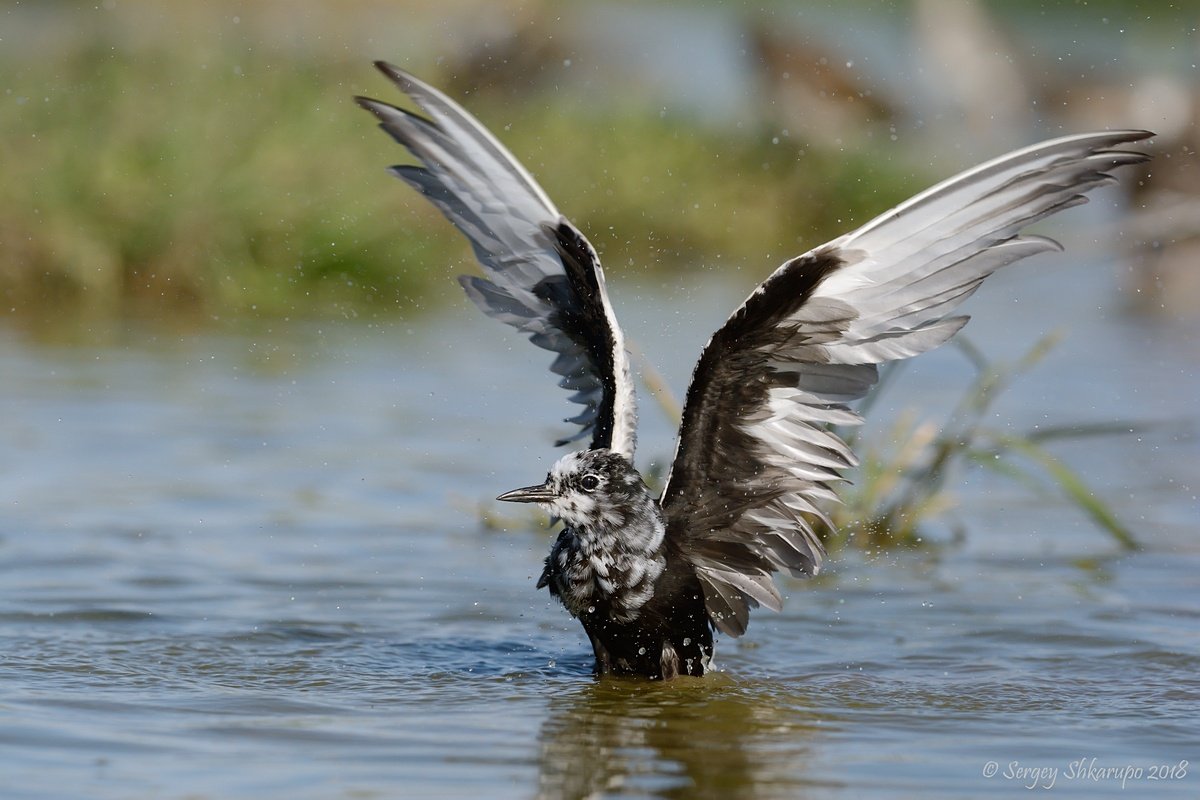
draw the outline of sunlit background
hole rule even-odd
[[[1028,793],[1010,766],[1055,769],[1054,796],[1197,797],[1200,778],[1200,584],[1200,410],[1200,175],[1196,162],[1200,2],[905,0],[901,2],[561,2],[554,1],[0,2],[0,798],[333,797],[966,797]],[[468,307],[451,276],[475,269],[465,240],[385,167],[406,157],[351,100],[359,93],[403,103],[370,61],[392,60],[459,99],[517,155],[600,251],[643,385],[642,467],[655,480],[670,454],[679,398],[705,338],[775,265],[848,230],[955,171],[1043,138],[1110,127],[1153,129],[1152,161],[1037,228],[1067,249],[996,274],[969,304],[968,346],[941,348],[891,376],[872,404],[824,576],[786,582],[783,614],[757,613],[745,638],[718,642],[718,675],[664,685],[593,680],[582,630],[533,585],[550,542],[543,519],[497,508],[491,497],[544,475],[571,408],[546,368],[551,358]],[[1131,780],[1066,776],[1080,762],[1143,770]]]
[[[422,202],[390,185],[382,166],[401,156],[349,102],[352,94],[390,91],[366,63],[375,57],[394,61],[459,97],[509,144],[593,240],[616,275],[728,269],[760,270],[867,219],[937,177],[1037,137],[1109,126],[1141,126],[1159,132],[1153,182],[1124,184],[1157,212],[1123,236],[1121,246],[1150,248],[1125,286],[1147,307],[1191,307],[1163,284],[1178,280],[1194,300],[1197,280],[1161,242],[1185,253],[1196,226],[1194,165],[1197,45],[1194,3],[878,2],[760,4],[389,2],[43,2],[0,5],[0,66],[5,74],[0,135],[5,180],[0,191],[0,290],[15,314],[44,320],[65,303],[86,314],[306,314],[344,304],[403,310],[444,289],[445,263],[466,260],[467,248]]]

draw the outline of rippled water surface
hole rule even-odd
[[[95,344],[60,345],[0,330],[0,779],[3,797],[183,798],[274,797],[966,797],[1025,793],[1026,784],[1073,796],[1200,797],[1200,509],[1196,497],[1200,340],[1196,324],[1130,320],[1117,311],[1107,265],[1058,257],[996,277],[976,303],[970,334],[994,358],[1016,357],[1047,329],[1065,327],[1067,339],[998,406],[995,424],[1023,431],[1035,425],[1126,420],[1168,424],[1131,436],[1081,440],[1054,451],[1079,469],[1145,542],[1143,551],[1125,554],[1066,502],[977,472],[960,475],[954,521],[930,527],[940,546],[913,553],[837,552],[820,580],[787,582],[785,612],[757,614],[745,639],[718,642],[719,674],[667,684],[593,680],[583,633],[533,585],[550,538],[544,528],[497,508],[491,496],[540,477],[556,454],[548,443],[569,407],[545,370],[549,358],[458,304],[443,316],[384,323],[266,324],[251,331],[181,334],[135,328]],[[680,392],[698,348],[747,286],[616,290],[627,327]],[[944,409],[970,375],[964,359],[949,350],[923,358],[875,410],[883,420],[905,407]],[[672,449],[670,424],[644,404],[643,458],[660,459]]]

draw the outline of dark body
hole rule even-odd
[[[637,675],[658,679],[668,679],[681,675],[700,676],[706,671],[713,655],[713,631],[706,608],[703,592],[694,568],[682,553],[668,543],[665,548],[666,566],[654,585],[653,595],[641,608],[636,619],[625,622],[614,618],[613,601],[601,598],[583,609],[578,616],[593,646],[596,674]],[[560,588],[565,578],[555,572],[553,550],[538,581],[538,588],[547,587],[553,597],[563,600]],[[565,527],[559,534],[555,550],[576,533]]]

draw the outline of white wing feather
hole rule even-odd
[[[848,447],[825,426],[858,424],[862,419],[846,405],[864,396],[877,380],[877,364],[922,353],[949,340],[968,320],[951,314],[994,270],[1034,254],[1060,248],[1052,239],[1018,235],[1023,228],[1051,214],[1085,201],[1084,193],[1113,179],[1105,170],[1146,160],[1119,147],[1151,136],[1145,131],[1116,131],[1059,138],[1002,156],[936,185],[854,231],[783,265],[747,299],[708,343],[693,374],[675,457],[662,500],[672,537],[697,567],[713,623],[732,636],[744,632],[750,607],[762,603],[775,608],[777,596],[769,575],[778,570],[811,575],[819,569],[823,551],[812,521],[830,525],[820,506],[837,499],[832,487],[855,460]]]

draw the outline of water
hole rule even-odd
[[[1118,315],[1109,268],[1076,246],[1076,260],[1044,259],[993,281],[973,303],[972,335],[994,357],[1015,357],[1052,326],[1071,331],[1043,368],[1018,384],[996,411],[1001,427],[1123,419],[1171,423],[1133,436],[1083,440],[1056,450],[1114,505],[1148,546],[1127,555],[1052,492],[1039,494],[978,472],[962,475],[955,523],[930,528],[941,546],[924,551],[834,554],[827,574],[812,582],[785,581],[785,612],[757,614],[745,639],[718,641],[719,674],[665,684],[591,679],[588,647],[578,627],[533,586],[550,539],[545,530],[497,508],[490,497],[541,477],[554,454],[548,443],[569,408],[544,369],[549,359],[459,304],[442,316],[385,323],[274,323],[249,330],[182,334],[136,327],[94,345],[40,343],[13,329],[0,331],[0,796],[120,798],[607,797],[954,797],[1021,794],[1030,783],[1059,796],[1196,796],[1200,791],[1200,565],[1197,440],[1200,346],[1196,324],[1141,321]],[[710,282],[665,293],[614,280],[620,314],[679,392],[702,341],[748,287]],[[926,357],[876,409],[884,421],[904,407],[943,408],[969,376],[962,358],[947,350]],[[646,402],[642,453],[656,459],[670,452],[670,425]]]

